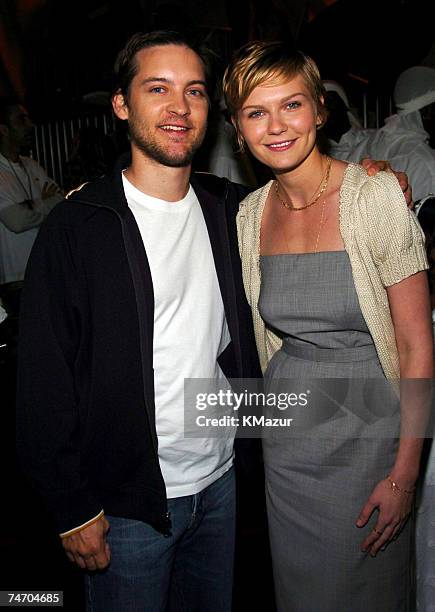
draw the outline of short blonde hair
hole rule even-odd
[[[253,41],[243,46],[235,53],[224,74],[223,81],[223,90],[227,107],[230,115],[234,117],[255,88],[267,81],[287,81],[298,75],[301,75],[314,101],[316,111],[321,118],[323,126],[327,117],[327,113],[324,103],[325,89],[317,66],[312,58],[280,41]]]

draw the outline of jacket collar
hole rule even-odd
[[[122,216],[126,214],[128,206],[123,187],[122,180],[122,171],[130,165],[131,161],[131,156],[130,152],[126,152],[119,157],[115,163],[110,173],[100,178],[88,183],[83,184],[68,195],[69,200],[97,206],[109,207],[117,212]],[[207,203],[211,203],[225,198],[226,192],[228,187],[228,181],[207,173],[200,173],[192,172],[190,182],[199,200],[205,216],[207,215],[206,210]]]
[[[68,194],[68,200],[75,202],[101,207],[110,208],[122,216],[126,214],[128,210],[128,206],[123,187],[122,180],[122,171],[130,165],[131,157],[129,152],[119,156],[110,173],[89,183],[85,183]]]

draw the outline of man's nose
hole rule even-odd
[[[181,116],[186,116],[190,114],[190,106],[188,101],[184,93],[174,93],[171,98],[169,102],[168,111]]]

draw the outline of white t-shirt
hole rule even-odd
[[[26,157],[20,157],[20,163],[9,162],[4,156],[0,154],[0,283],[19,281],[23,279],[28,258],[40,225],[53,207],[64,198],[61,192],[48,198],[41,199],[42,189],[45,182],[53,182],[47,175],[44,169],[33,159]],[[34,205],[33,210],[26,206],[22,200],[33,200]]]
[[[155,306],[154,323],[154,345],[153,349],[155,390],[156,422],[159,460],[169,498],[196,494],[211,484],[231,467],[233,460],[233,433],[211,438],[184,438],[184,378],[225,379],[216,359],[229,342],[229,334],[207,229],[199,202],[192,187],[181,201],[169,202],[148,196],[136,188],[123,176],[123,184],[128,204],[137,222],[143,241],[150,267],[153,282]]]

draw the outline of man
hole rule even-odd
[[[64,198],[60,189],[47,175],[44,169],[33,159],[20,155],[23,149],[31,145],[33,137],[33,125],[24,106],[16,98],[0,98],[0,284],[23,280],[28,257],[40,225],[54,206]]]
[[[208,106],[206,67],[201,50],[175,33],[158,32],[133,35],[116,60],[117,87],[112,106],[117,117],[128,122],[132,159],[120,160],[112,175],[84,186],[54,210],[38,235],[29,263],[21,309],[18,385],[18,447],[24,466],[55,516],[68,559],[92,573],[87,576],[88,598],[93,611],[164,610],[170,599],[188,611],[229,611],[231,606],[235,508],[234,510],[233,438],[183,439],[183,384],[185,378],[257,378],[260,374],[249,309],[244,295],[234,216],[247,189],[211,175],[191,175],[191,161],[205,134]]]
[[[30,258],[21,309],[18,384],[18,447],[24,465],[56,518],[66,555],[81,568],[101,571],[87,577],[92,610],[162,610],[174,596],[186,610],[228,611],[231,607],[235,517],[233,438],[183,439],[183,386],[185,378],[259,377],[260,372],[241,275],[235,221],[238,204],[247,190],[211,175],[191,176],[191,159],[204,138],[209,104],[205,65],[200,52],[176,34],[158,33],[134,35],[119,55],[116,66],[118,85],[112,106],[117,117],[128,122],[131,142],[131,160],[121,160],[113,175],[88,184],[55,209],[44,224]]]
[[[358,117],[351,111],[349,101],[346,93],[343,87],[337,82],[333,80],[323,80],[323,84],[326,90],[325,103],[328,113],[328,119],[320,134],[325,141],[324,148],[331,156],[340,159],[345,159],[361,140],[367,138],[369,130],[363,129]]]
[[[207,171],[217,176],[225,177],[234,182],[240,183],[254,188],[258,187],[256,175],[250,159],[246,153],[235,149],[236,143],[234,136],[234,129],[228,117],[223,94],[221,94],[216,104],[218,111],[215,115],[214,120],[209,121],[207,137],[209,141],[205,167]]]
[[[393,93],[393,99],[397,112],[386,119],[384,127],[376,130],[364,130],[360,132],[349,132],[350,136],[349,140],[344,136],[337,147],[332,147],[331,154],[347,161],[359,161],[364,155],[378,159],[388,159],[391,164],[404,170],[407,174],[413,190],[414,199],[416,202],[429,195],[435,193],[435,152],[433,147],[435,140],[435,69],[427,66],[413,66],[402,72],[396,82]]]

